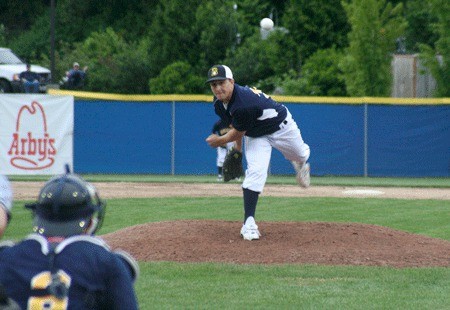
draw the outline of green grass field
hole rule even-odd
[[[246,265],[206,263],[140,262],[141,274],[136,284],[136,289],[141,309],[450,309],[450,268],[411,268],[399,269],[384,267],[289,265]],[[450,241],[450,200],[414,200],[367,198],[283,198],[262,196],[256,213],[259,221],[303,221],[354,222],[380,225],[400,230]],[[100,234],[112,232],[128,226],[149,222],[183,219],[215,219],[235,221],[242,219],[242,202],[240,197],[175,197],[171,198],[135,199],[108,199],[106,218]],[[24,201],[15,201],[13,212],[13,218],[4,238],[18,240],[30,232],[31,214],[23,208]],[[358,178],[351,184],[361,186],[361,182],[374,182],[380,186],[420,186],[427,186],[432,179],[406,179],[404,184],[399,180]],[[85,176],[92,181],[137,180],[140,176],[102,176]],[[449,179],[435,179],[435,187],[450,188]],[[350,182],[352,178],[344,178],[333,183],[339,185]],[[282,178],[273,178],[271,182],[282,184],[287,181]],[[176,177],[168,181],[186,181],[185,177]],[[162,182],[158,177],[148,177],[148,181]],[[333,185],[331,178],[327,178],[327,185]],[[317,184],[320,178],[314,178],[313,184]],[[206,182],[213,180],[210,175]]]

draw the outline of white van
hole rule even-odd
[[[24,91],[22,83],[19,79],[19,74],[26,70],[26,64],[8,48],[0,48],[0,93],[23,93]],[[31,65],[31,71],[37,73],[40,77],[40,81],[39,92],[45,93],[47,89],[47,84],[51,83],[51,72],[49,69],[36,65]]]

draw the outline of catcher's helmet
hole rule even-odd
[[[64,237],[81,234],[94,234],[101,226],[105,211],[106,204],[100,199],[96,190],[92,185],[76,175],[68,173],[63,175],[52,178],[44,185],[39,194],[37,202],[26,205],[26,208],[33,210],[34,217],[33,230],[37,233],[47,236],[60,236]]]

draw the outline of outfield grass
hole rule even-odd
[[[141,309],[431,309],[450,309],[450,268],[415,268],[397,269],[386,267],[343,267],[300,265],[246,265],[203,263],[140,262],[141,274],[136,284],[136,289]],[[449,220],[450,200],[413,200],[366,198],[295,198],[261,197],[257,212],[258,221],[310,221],[355,222],[381,225],[396,229],[443,239],[450,241],[450,229]],[[182,219],[199,219],[242,220],[242,199],[238,197],[173,197],[169,198],[135,199],[108,199],[107,214],[101,233],[107,233],[129,226],[142,223]],[[15,201],[12,222],[6,232],[5,239],[20,239],[30,231],[31,221],[30,213],[23,208],[24,201]]]
[[[448,280],[450,276],[450,268],[433,268],[399,269],[372,267],[341,267],[298,265],[263,266],[258,265],[206,264],[182,264],[164,262],[160,263],[140,263],[143,278],[136,284],[141,309],[448,309],[450,285]]]

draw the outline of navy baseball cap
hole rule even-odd
[[[208,74],[208,78],[206,82],[207,83],[218,80],[233,79],[233,75],[231,70],[228,66],[224,65],[215,65],[209,69]]]

